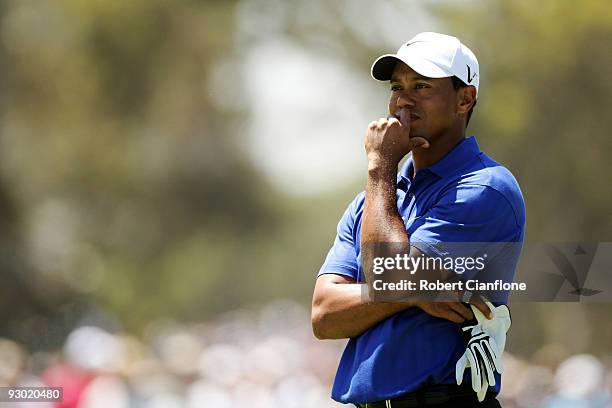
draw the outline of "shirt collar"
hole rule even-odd
[[[462,140],[441,159],[426,169],[440,177],[443,178],[452,174],[463,167],[475,157],[479,155],[481,152],[475,137],[471,136]],[[406,161],[399,173],[398,178],[398,184],[402,180],[406,183],[410,183],[414,166],[412,155]]]

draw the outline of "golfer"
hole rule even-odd
[[[480,77],[478,61],[472,51],[455,37],[427,32],[419,34],[401,46],[396,54],[382,55],[371,67],[372,78],[389,83],[389,116],[371,122],[366,129],[365,146],[368,162],[366,188],[348,206],[337,227],[337,236],[318,274],[313,296],[312,315],[313,331],[318,339],[350,338],[340,361],[332,391],[333,400],[362,407],[500,407],[496,398],[501,386],[501,357],[510,320],[504,299],[485,303],[468,291],[456,302],[425,301],[421,299],[387,302],[373,301],[363,295],[364,283],[371,277],[361,261],[371,256],[369,243],[405,243],[411,257],[446,257],[444,243],[523,243],[526,208],[517,181],[508,170],[481,151],[475,136],[466,137],[466,129],[478,98]],[[520,250],[498,262],[505,268],[506,280],[513,277]],[[398,171],[399,162],[407,155],[407,159]],[[489,261],[499,258],[491,254]]]

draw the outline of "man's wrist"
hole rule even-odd
[[[376,158],[368,159],[368,177],[379,180],[395,180],[396,175],[397,173],[398,163],[390,162],[389,161]]]

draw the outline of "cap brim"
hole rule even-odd
[[[440,78],[453,76],[453,74],[443,69],[434,63],[421,58],[415,58],[405,57],[401,58],[393,54],[388,54],[380,57],[374,62],[371,68],[371,76],[375,79],[381,81],[388,81],[391,79],[394,68],[398,62],[403,62],[419,74],[431,78]]]
[[[371,69],[371,76],[375,79],[381,81],[386,81],[390,80],[394,69],[396,64],[402,60],[391,54],[387,54],[380,57],[373,62]]]

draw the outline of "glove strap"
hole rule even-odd
[[[476,326],[479,324],[476,318],[475,317],[473,318],[465,321],[459,324],[462,330],[464,341],[466,345],[467,346],[472,336],[471,330]],[[471,309],[471,307],[469,303],[463,303],[465,306]]]

